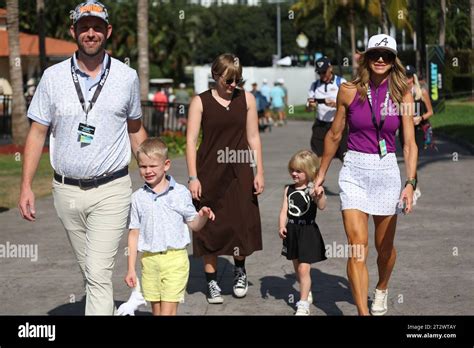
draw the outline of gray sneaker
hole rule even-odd
[[[243,268],[239,267],[235,267],[234,270],[234,279],[233,292],[236,297],[240,298],[245,297],[248,290],[248,284],[247,277],[246,273]]]
[[[224,300],[223,299],[221,295],[221,290],[216,281],[214,280],[213,280],[208,283],[207,301],[211,304],[222,304]]]

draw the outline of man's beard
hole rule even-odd
[[[98,47],[94,48],[87,48],[78,40],[77,39],[77,44],[80,52],[89,57],[95,57],[100,54],[105,50],[106,42],[106,40],[103,41]]]

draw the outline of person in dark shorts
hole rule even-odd
[[[312,182],[315,178],[319,167],[319,161],[315,154],[308,150],[302,150],[293,155],[288,165],[288,170],[295,184],[286,186],[284,194],[282,207],[279,219],[279,235],[283,240],[282,255],[293,262],[297,279],[300,284],[300,301],[296,303],[297,310],[295,315],[309,315],[312,301],[310,272],[312,263],[326,260],[324,242],[318,226],[315,221],[317,208],[323,210],[326,205],[326,197],[323,190],[317,197],[311,187]]]
[[[324,147],[324,139],[332,124],[336,111],[336,100],[340,85],[347,81],[342,77],[338,76],[333,73],[333,68],[328,57],[322,57],[316,61],[316,71],[319,75],[319,79],[313,82],[308,93],[308,100],[306,105],[308,110],[313,110],[317,107],[317,112],[315,121],[312,127],[311,148],[316,155],[321,159]],[[343,134],[343,138],[335,156],[342,161],[344,155],[347,150],[347,129]]]

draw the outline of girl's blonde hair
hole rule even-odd
[[[409,89],[406,80],[405,69],[398,57],[396,55],[389,74],[390,75],[389,92],[393,102],[402,103],[403,97]],[[369,84],[370,76],[369,60],[366,56],[366,52],[359,52],[360,56],[359,61],[358,75],[352,82],[356,87],[360,95],[360,99],[364,102],[367,97],[367,93]]]
[[[421,87],[418,78],[416,74],[413,74],[414,99],[417,100],[423,100],[423,97]]]
[[[231,78],[238,79],[242,79],[242,66],[238,57],[233,54],[229,53],[225,53],[220,55],[216,58],[212,64],[211,70],[213,79],[216,80],[221,76],[226,80]],[[238,85],[243,87],[243,82]]]
[[[166,143],[162,139],[155,137],[148,138],[140,144],[137,150],[137,161],[138,163],[139,154],[143,154],[149,157],[154,156],[159,158],[164,161],[168,158],[168,149]]]
[[[320,161],[316,155],[312,151],[308,150],[300,150],[292,156],[288,164],[288,170],[291,176],[292,170],[299,170],[305,173],[308,181],[312,181],[316,178],[320,165]]]

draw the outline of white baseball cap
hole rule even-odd
[[[265,77],[262,81],[263,85],[264,84],[268,83],[268,81]]]
[[[279,78],[277,81],[278,83],[283,84],[284,84],[284,79],[283,78]]]
[[[371,50],[379,49],[383,49],[388,50],[397,55],[397,45],[396,40],[392,37],[388,35],[384,34],[380,34],[370,37],[370,38],[367,45],[365,53]]]

